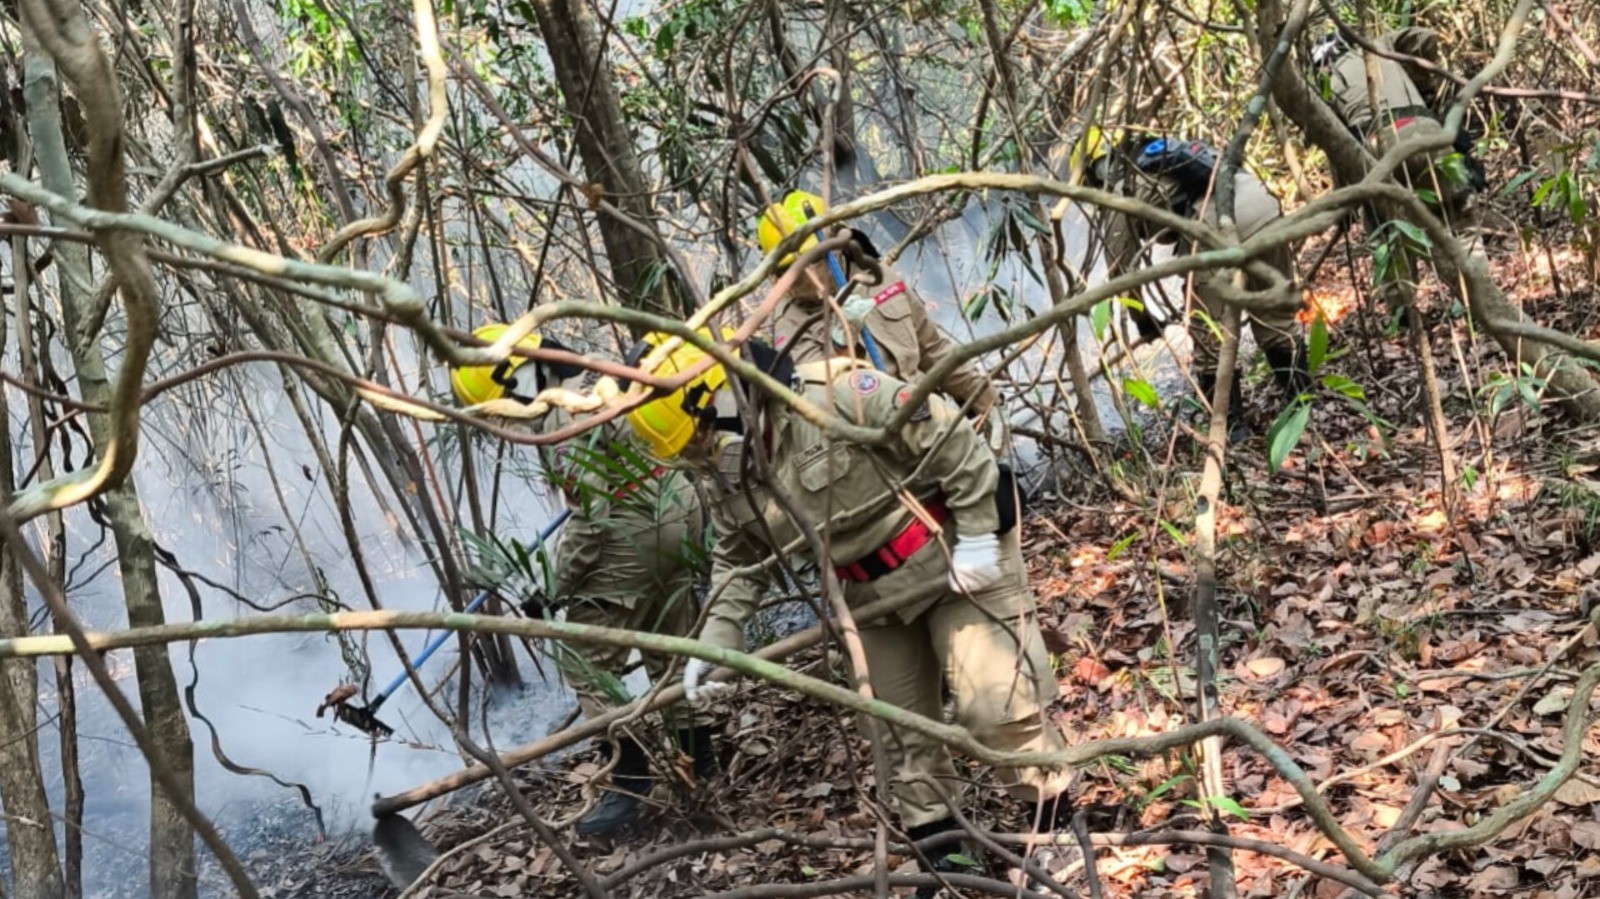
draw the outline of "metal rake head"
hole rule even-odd
[[[382,738],[386,738],[393,735],[394,729],[377,718],[373,710],[367,706],[352,706],[342,702],[333,706],[335,719],[348,724],[366,733]]]

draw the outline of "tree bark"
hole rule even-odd
[[[1441,280],[1471,312],[1475,321],[1494,338],[1511,360],[1528,363],[1547,377],[1550,388],[1565,411],[1577,421],[1600,421],[1600,392],[1589,373],[1561,358],[1550,345],[1521,337],[1507,330],[1504,325],[1528,320],[1526,316],[1508,300],[1491,276],[1488,262],[1481,250],[1459,250],[1465,265],[1458,265],[1447,248],[1435,245],[1429,255],[1429,263]],[[1313,94],[1303,78],[1283,77],[1272,80],[1272,97],[1286,115],[1327,155],[1337,183],[1354,184],[1367,175],[1372,159],[1346,130],[1331,109]],[[1261,4],[1259,42],[1265,57],[1276,42],[1283,12],[1280,0],[1266,0]],[[1415,221],[1399,203],[1378,203],[1378,212],[1382,217]]]
[[[660,237],[651,208],[650,189],[638,160],[594,18],[584,0],[535,0],[532,5],[547,48],[568,115],[572,118],[585,174],[604,191],[604,196],[641,227],[634,227],[611,216],[600,216],[598,224],[614,280],[621,291],[621,302],[631,307],[680,316],[687,313],[686,292],[677,288],[673,270],[659,245]]]
[[[58,856],[53,822],[43,782],[37,742],[37,668],[29,661],[6,663],[0,681],[0,799],[4,806],[14,892],[20,896],[60,899],[65,893]],[[9,547],[0,548],[0,632],[21,636],[28,634],[28,618],[23,596],[22,569]],[[13,450],[9,426],[0,427],[0,489],[7,497],[14,492]],[[9,409],[4,392],[0,392],[0,422],[10,423]],[[0,317],[0,346],[3,342],[5,317]],[[25,332],[18,339],[27,340]]]
[[[131,478],[101,495],[113,535],[130,624],[135,626],[164,624],[151,535],[144,521],[136,487]],[[168,652],[164,646],[137,649],[133,657],[144,720],[167,765],[189,796],[193,795],[192,743]],[[40,49],[25,28],[24,90],[31,133],[44,185],[61,196],[77,195],[61,127],[56,64]],[[56,247],[61,300],[70,351],[84,402],[110,407],[114,391],[107,375],[103,353],[93,335],[80,332],[93,292],[87,249],[63,243]],[[193,830],[180,811],[151,780],[149,879],[151,895],[163,899],[193,899],[197,894]],[[111,437],[111,424],[105,413],[89,414],[90,432],[98,450]]]

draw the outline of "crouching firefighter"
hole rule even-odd
[[[640,406],[628,417],[637,434],[659,456],[678,460],[711,485],[714,540],[712,597],[701,640],[726,648],[744,649],[744,627],[770,582],[761,561],[784,552],[798,530],[770,491],[782,491],[817,529],[830,557],[811,561],[831,567],[851,608],[888,600],[897,609],[876,620],[857,621],[875,697],[938,721],[942,715],[941,685],[948,685],[958,721],[989,747],[1012,751],[1056,751],[1065,743],[1047,708],[1059,693],[1036,619],[1036,606],[1016,544],[1000,539],[996,497],[999,470],[984,440],[954,406],[936,395],[919,406],[887,446],[872,447],[837,441],[803,416],[714,364],[677,391]],[[796,364],[757,341],[740,350],[742,357],[842,419],[866,427],[883,427],[911,398],[906,382],[845,357]],[[946,746],[936,740],[865,717],[864,725],[885,753],[893,775],[889,798],[907,835],[915,841],[955,828],[950,811],[929,779],[958,801],[963,787]],[[1066,814],[1068,771],[1024,767],[998,772],[1013,797],[1044,805],[1044,822],[1053,829],[1057,814]],[[664,357],[666,335],[647,337],[643,366],[661,377],[688,370],[704,359],[701,350],[685,343]],[[701,702],[729,685],[705,683],[710,664],[690,659],[683,680],[690,701]],[[960,856],[942,851],[930,862],[936,870],[952,870]],[[749,458],[765,458],[765,480],[757,478]]]
[[[778,307],[772,323],[772,345],[799,363],[848,356],[871,362],[874,368],[906,382],[918,382],[957,348],[930,319],[922,297],[878,262],[880,254],[864,232],[847,228],[853,244],[847,253],[831,253],[802,272]],[[988,376],[970,361],[956,366],[939,385],[938,391],[964,409],[986,439],[1001,468],[1001,490],[1013,499],[1004,515],[1002,531],[1009,534],[1018,514],[1022,498],[1014,475],[1010,429],[998,393]],[[782,239],[828,209],[820,196],[795,190],[762,212],[756,222],[757,239],[763,253],[771,253]],[[794,264],[797,256],[818,244],[814,234],[796,252],[781,259],[773,277],[778,279]],[[836,297],[842,317],[832,311],[828,299]]]
[[[1140,135],[1109,135],[1091,125],[1071,155],[1071,180],[1075,183],[1118,193],[1215,227],[1221,218],[1211,195],[1219,156],[1204,142]],[[1290,301],[1276,308],[1248,313],[1252,332],[1278,385],[1292,398],[1309,388],[1304,346],[1295,316],[1299,305]],[[1194,349],[1198,386],[1208,401],[1216,386],[1224,290],[1233,278],[1231,268],[1195,274],[1188,282],[1200,314],[1191,311],[1187,327]],[[1179,235],[1132,214],[1101,208],[1097,212],[1104,246],[1105,278],[1115,278],[1149,255],[1152,244],[1176,245],[1174,252],[1185,253],[1191,249]],[[1235,220],[1241,241],[1281,217],[1280,203],[1259,179],[1241,169],[1235,176]],[[1249,436],[1243,417],[1240,379],[1235,375],[1228,410],[1229,436],[1235,443]],[[1293,281],[1293,250],[1280,244],[1258,258]],[[1159,337],[1161,327],[1143,306],[1133,309],[1134,321],[1145,338]],[[1261,291],[1270,286],[1247,274],[1246,289]]]
[[[1349,44],[1337,30],[1318,41],[1311,49],[1312,69],[1330,106],[1356,138],[1377,156],[1389,146],[1379,141],[1386,131],[1397,142],[1417,136],[1443,135],[1444,127],[1434,104],[1444,95],[1443,80],[1420,66],[1379,55],[1376,61],[1377,84],[1369,91],[1366,52]],[[1444,211],[1450,223],[1464,225],[1468,197],[1486,187],[1482,164],[1472,155],[1472,139],[1464,127],[1458,130],[1453,146],[1407,158],[1400,171],[1403,182],[1437,200],[1433,206]],[[1380,49],[1433,62],[1439,61],[1438,35],[1431,28],[1409,27],[1386,34],[1371,43]]]
[[[537,593],[522,606],[529,617],[542,617],[562,607],[570,622],[686,637],[694,626],[697,568],[703,568],[703,518],[698,496],[686,477],[663,467],[640,450],[625,423],[611,422],[585,432],[557,447],[540,450],[546,476],[561,493],[572,514],[560,533],[548,595]],[[460,367],[450,373],[455,394],[464,405],[505,398],[531,403],[541,392],[560,387],[583,394],[592,390],[598,374],[573,364],[553,363],[513,355],[496,367]],[[618,734],[610,788],[575,826],[584,837],[614,834],[637,820],[654,783],[648,753],[636,735]],[[629,650],[591,642],[557,646],[557,662],[576,692],[585,716],[596,717],[627,699],[620,687]],[[669,731],[675,731],[681,749],[693,757],[697,777],[713,777],[718,767],[709,726],[681,707],[663,712]],[[550,412],[538,421],[542,433],[552,433],[573,421],[570,413],[553,403]],[[667,676],[671,657],[645,653],[643,662],[653,683]],[[553,337],[532,334],[517,345],[524,349],[565,350]],[[507,326],[495,323],[478,329],[473,336],[491,343],[504,335]]]

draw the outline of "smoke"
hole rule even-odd
[[[203,384],[170,393],[148,407],[136,478],[151,535],[184,568],[266,606],[301,593],[327,592],[352,608],[367,608],[327,483],[320,477],[314,451],[271,369],[235,370],[236,383]],[[238,765],[264,769],[307,786],[333,833],[368,827],[367,807],[374,793],[394,793],[463,767],[448,730],[407,684],[384,705],[380,716],[397,730],[393,738],[374,746],[366,735],[313,713],[328,691],[353,678],[336,637],[323,634],[287,634],[201,641],[195,648],[196,705],[218,730],[224,752]],[[86,793],[86,888],[126,897],[142,890],[149,793],[146,763],[84,667],[74,666],[82,764]],[[384,608],[437,611],[443,601],[421,547],[401,534],[353,463],[349,503],[365,562]],[[197,803],[227,833],[259,829],[266,808],[307,845],[317,838],[312,814],[284,814],[300,797],[267,779],[230,773],[214,758],[205,724],[191,720]],[[116,629],[128,626],[113,542],[82,508],[68,512],[69,602],[90,630]],[[528,687],[493,703],[486,719],[495,745],[510,746],[542,736],[573,704],[563,684],[543,682],[525,656],[520,661]],[[550,504],[531,483],[513,475],[501,479],[500,534],[529,540],[550,517]],[[41,665],[41,742],[53,806],[61,808],[62,793],[53,672]],[[371,695],[403,669],[386,636],[355,633],[349,636],[371,661]],[[261,614],[225,591],[199,582],[205,619],[234,618]],[[161,567],[158,578],[168,622],[193,619],[189,595],[179,577]],[[421,669],[424,682],[435,683],[456,667],[459,652],[451,640]],[[125,693],[138,706],[131,650],[106,656]],[[180,690],[193,677],[185,643],[168,648]],[[413,659],[430,635],[413,631],[399,635]],[[454,713],[454,686],[438,691],[438,704]],[[317,603],[305,598],[278,611],[314,611]],[[337,422],[321,422],[328,446],[337,443]],[[486,452],[479,461],[486,478],[493,475],[494,456]],[[479,706],[473,706],[472,732],[483,741]],[[450,463],[435,447],[434,461],[447,480]]]

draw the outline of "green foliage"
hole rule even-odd
[[[1140,535],[1138,531],[1134,531],[1116,541],[1106,554],[1106,560],[1108,563],[1114,561],[1121,556],[1132,543],[1137,540]]]
[[[1302,397],[1290,403],[1282,410],[1269,429],[1267,437],[1269,469],[1274,472],[1279,470],[1289,454],[1298,443],[1309,420],[1311,404]]]
[[[324,5],[314,0],[276,0],[276,10],[285,27],[289,54],[289,72],[295,79],[305,79],[312,75],[325,75],[335,84],[353,86],[361,77],[358,46],[349,33],[344,23],[330,14]],[[350,14],[353,18],[362,14],[362,8],[358,6]]]
[[[1084,0],[1045,0],[1044,7],[1047,14],[1056,21],[1065,25],[1083,25],[1088,23],[1093,6]]]
[[[1356,410],[1382,435],[1392,432],[1394,426],[1371,411],[1364,388],[1346,376],[1324,370],[1327,363],[1343,353],[1329,351],[1329,336],[1325,320],[1320,315],[1312,322],[1307,339],[1307,372],[1317,390],[1296,397],[1281,411],[1267,432],[1269,469],[1276,473],[1299,442],[1309,421],[1310,410],[1320,395],[1332,395]]]
[[[1489,396],[1489,414],[1499,415],[1511,400],[1520,399],[1533,413],[1539,413],[1541,406],[1540,400],[1548,384],[1548,379],[1540,375],[1531,363],[1521,362],[1515,377],[1500,371],[1491,372],[1479,394]]]
[[[525,545],[513,538],[504,538],[494,533],[478,534],[460,528],[459,535],[472,560],[469,577],[474,582],[514,600],[519,601],[545,592],[545,585],[553,580],[551,558],[543,546]]]
[[[1159,409],[1160,403],[1159,397],[1153,387],[1143,379],[1129,378],[1123,378],[1122,386],[1125,392],[1134,399],[1152,410]]]
[[[1573,227],[1582,227],[1588,216],[1588,208],[1580,176],[1564,169],[1543,182],[1535,192],[1532,199],[1534,205],[1543,209],[1555,208],[1565,210]]]

